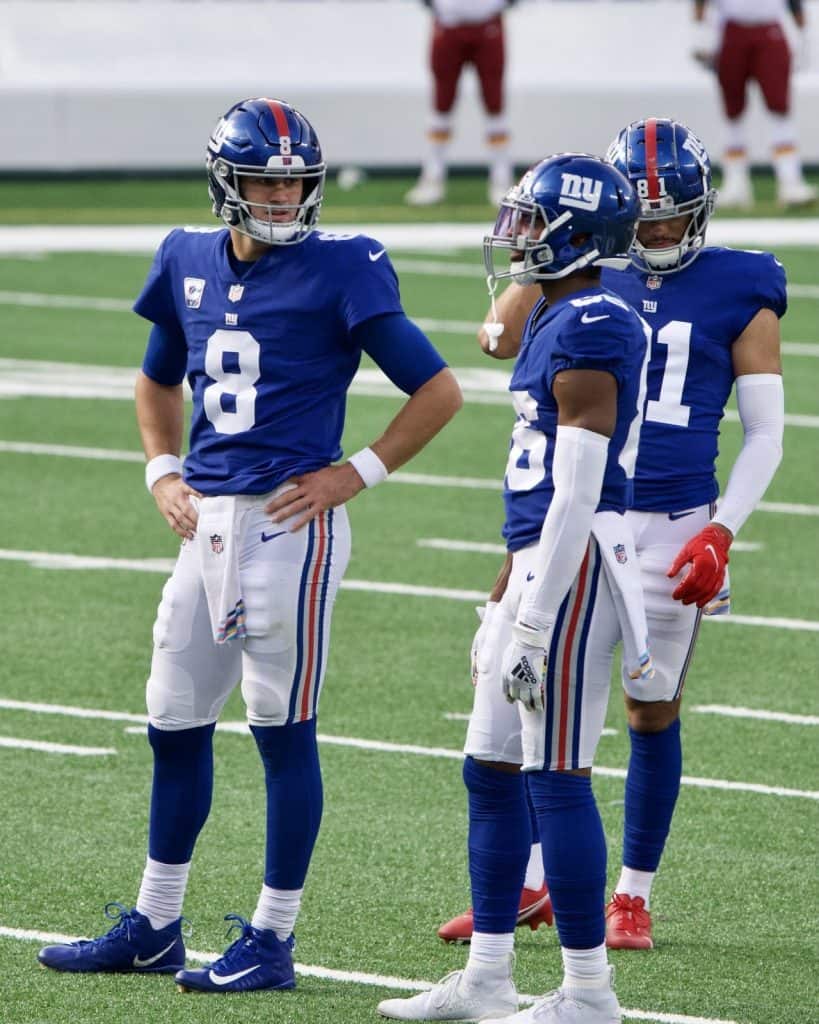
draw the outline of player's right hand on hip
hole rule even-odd
[[[512,628],[513,639],[504,652],[501,669],[503,692],[510,703],[520,701],[528,711],[543,710],[545,705],[545,679],[548,643],[548,631],[536,629],[525,624],[516,622]]]
[[[184,539],[192,540],[195,534],[198,520],[197,507],[190,501],[191,497],[202,498],[201,493],[187,485],[179,474],[169,474],[160,478],[154,485],[151,492],[162,515],[176,534]]]
[[[685,606],[694,603],[701,609],[710,602],[721,589],[725,573],[725,568],[729,560],[728,553],[733,537],[728,530],[718,525],[710,524],[689,540],[678,553],[667,573],[668,578],[675,578],[688,562],[692,565],[672,593],[673,599],[682,601]]]

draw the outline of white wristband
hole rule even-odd
[[[182,475],[182,462],[178,456],[171,454],[162,454],[153,458],[146,464],[145,471],[145,481],[148,491],[152,493],[153,488],[157,481],[166,475],[175,474]]]
[[[348,460],[362,479],[366,487],[370,488],[387,479],[388,470],[376,453],[370,447],[366,447],[351,455]]]

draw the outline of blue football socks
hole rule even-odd
[[[592,790],[590,777],[551,771],[528,772],[529,790],[538,820],[545,874],[551,896],[560,942],[563,947],[574,949],[589,949],[600,946],[605,941],[605,924],[604,909],[607,852],[604,832]]]
[[[625,789],[625,823],[623,853],[623,865],[646,872],[656,872],[665,845],[679,791],[682,772],[682,756],[679,718],[663,731],[655,733],[639,733],[629,728],[631,751]]]
[[[267,796],[267,827],[264,883],[273,889],[296,890],[303,887],[320,824],[323,806],[323,791],[316,736],[316,722],[314,718],[306,721],[279,726],[250,726],[263,763]]]
[[[464,761],[463,776],[468,792],[469,820],[468,848],[475,932],[501,934],[514,933],[531,841],[529,813],[523,774],[500,771],[477,762],[468,756]]]

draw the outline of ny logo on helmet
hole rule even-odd
[[[700,165],[704,165],[707,159],[707,155],[704,146],[697,137],[689,133],[681,148],[691,153]]]
[[[561,183],[560,204],[592,212],[597,211],[602,195],[603,182],[572,173],[561,173]]]
[[[227,120],[223,117],[215,128],[211,136],[210,141],[211,148],[218,153],[221,149],[223,143],[227,135],[229,127]]]

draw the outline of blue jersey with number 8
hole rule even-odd
[[[163,384],[178,383],[186,373],[193,397],[189,453],[185,460],[185,481],[205,494],[265,493],[291,476],[320,468],[340,458],[347,392],[363,353],[351,338],[352,330],[370,318],[402,312],[396,275],[381,244],[365,236],[336,236],[316,231],[298,245],[272,246],[254,263],[237,264],[228,257],[229,231],[173,230],[161,243],[144,287],[134,306],[135,312],[166,329],[182,349],[178,381],[159,380]]]

